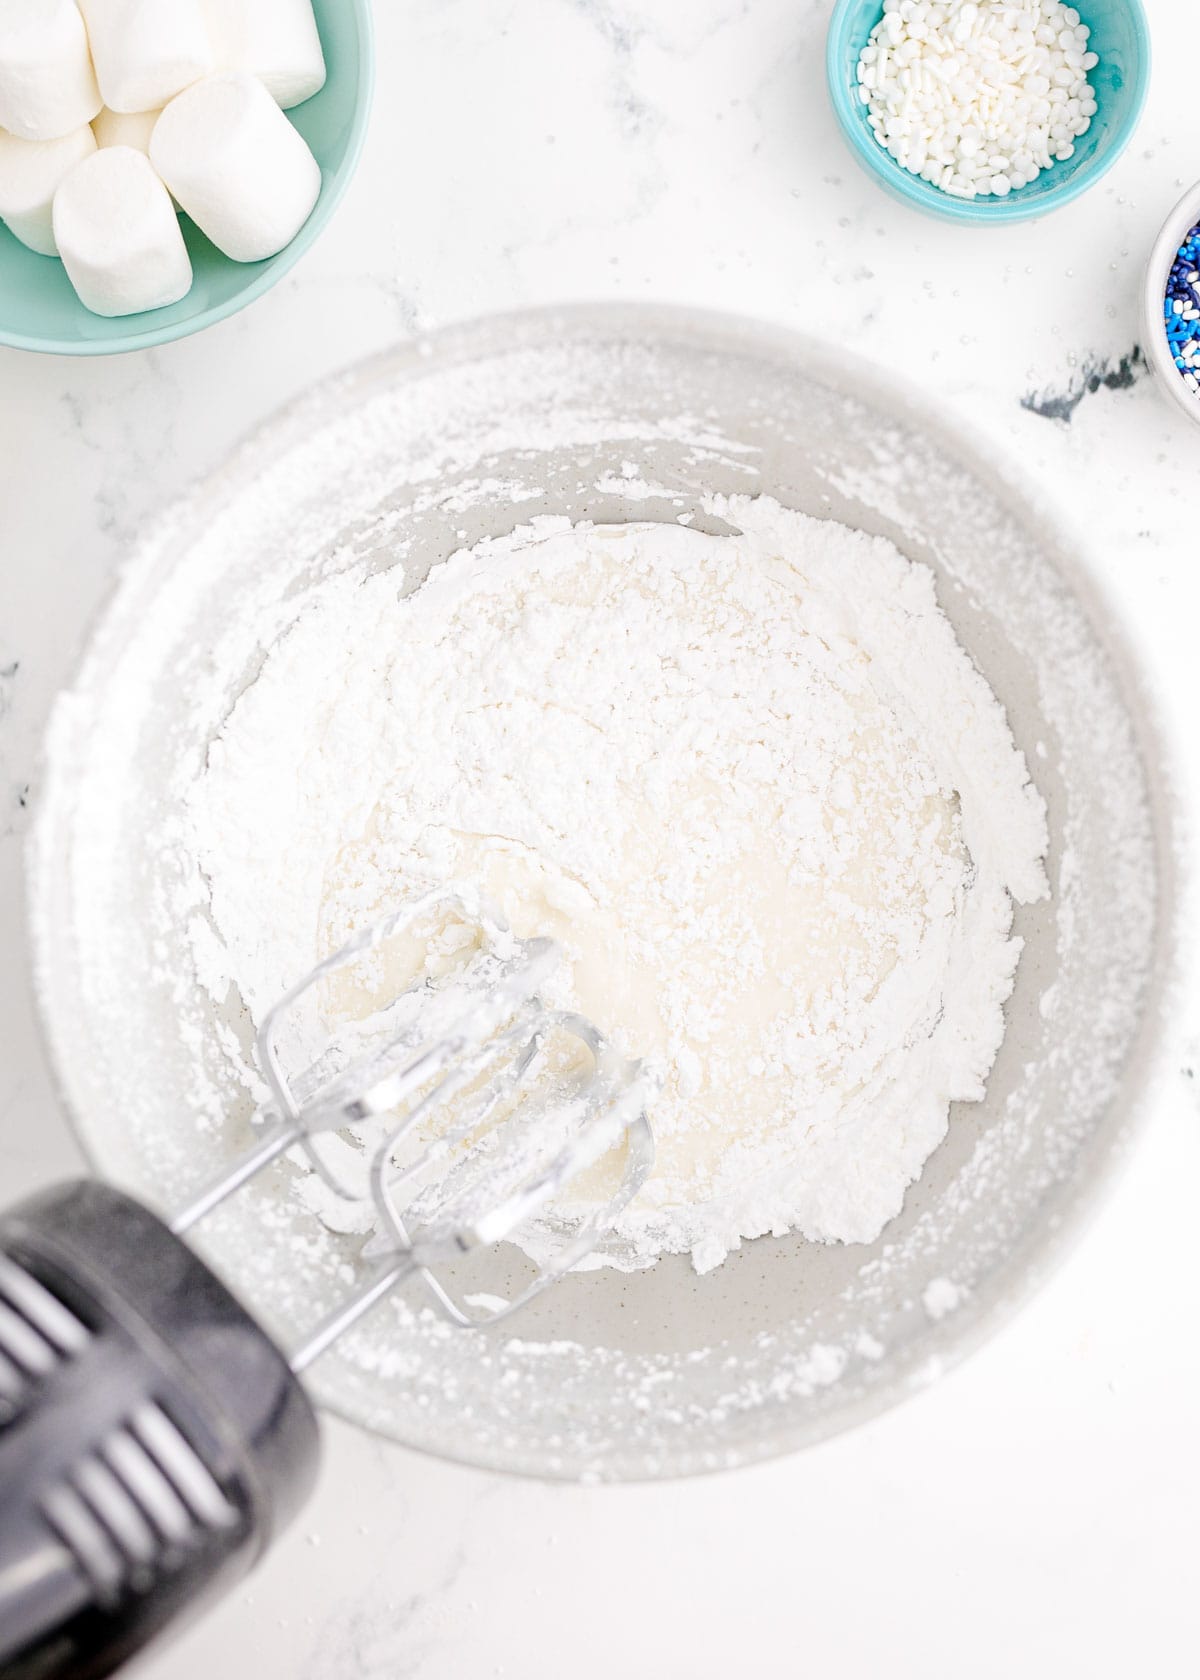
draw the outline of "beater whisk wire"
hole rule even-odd
[[[562,959],[552,940],[515,938],[494,911],[459,892],[433,891],[360,933],[289,991],[265,1018],[257,1040],[259,1060],[270,1090],[264,1137],[199,1193],[170,1223],[176,1235],[192,1228],[288,1150],[299,1145],[337,1197],[373,1203],[377,1234],[362,1252],[374,1264],[350,1296],[332,1309],[288,1356],[293,1371],[302,1371],[407,1276],[419,1276],[444,1314],[461,1327],[481,1327],[515,1312],[584,1258],[640,1188],[653,1164],[653,1140],[645,1110],[661,1082],[655,1070],[622,1057],[594,1025],[575,1013],[545,1008],[538,993]],[[334,1039],[293,1078],[285,1070],[284,1041],[331,975],[361,960],[394,936],[441,915],[478,928],[485,939],[459,975],[438,985],[424,979],[406,988],[350,1035],[368,1046],[357,1053]],[[617,1187],[603,1206],[566,1235],[558,1252],[513,1299],[480,1313],[457,1301],[433,1268],[504,1241],[549,1206],[575,1177],[625,1141],[626,1149]],[[551,1038],[574,1044],[589,1060],[591,1070],[557,1082],[538,1104],[521,1090],[539,1068]],[[348,1187],[323,1158],[314,1140],[329,1132],[347,1132],[369,1157],[364,1187]],[[443,1166],[439,1194],[415,1188]],[[389,1122],[382,1137],[366,1136],[381,1119]],[[399,1158],[414,1140],[412,1158]]]

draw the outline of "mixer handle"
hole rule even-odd
[[[283,1355],[209,1268],[156,1215],[112,1188],[86,1181],[54,1188],[0,1217],[0,1680],[103,1680],[175,1620],[238,1581],[300,1508],[315,1477],[318,1435],[314,1411]]]

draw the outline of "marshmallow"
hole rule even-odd
[[[220,250],[234,261],[255,262],[274,255],[290,243],[311,213],[321,189],[321,172],[308,146],[259,81],[247,74],[234,72],[207,77],[167,105],[152,135],[150,157],[156,170],[184,210]]]
[[[53,256],[58,254],[53,232],[52,205],[58,186],[75,165],[97,148],[91,128],[84,124],[71,134],[51,141],[33,142],[0,131],[0,217],[20,241],[39,254]]]
[[[138,113],[120,113],[104,107],[94,121],[92,128],[97,144],[101,149],[117,146],[128,146],[148,156],[151,135],[161,112],[157,109]]]
[[[219,70],[242,70],[259,78],[283,110],[300,104],[320,91],[326,81],[326,67],[311,0],[205,0],[206,16]]]
[[[27,141],[46,141],[71,135],[95,117],[101,104],[90,57],[86,29],[74,0],[0,0],[0,128]]]
[[[137,113],[164,106],[167,101],[215,67],[212,48],[200,0],[78,0],[86,22],[97,77],[104,104],[117,113]]]
[[[149,156],[150,139],[162,111],[156,110],[139,113],[117,113],[105,107],[91,125],[98,146],[103,149],[118,146],[128,146]]]
[[[113,317],[164,307],[185,297],[192,283],[191,265],[170,197],[145,156],[131,147],[100,149],[75,167],[58,188],[53,210],[54,235],[69,277],[84,306],[96,314]]]

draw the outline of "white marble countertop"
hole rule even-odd
[[[1096,191],[1054,218],[992,233],[941,225],[891,203],[856,169],[833,126],[820,58],[827,0],[381,0],[379,98],[366,156],[347,202],[313,254],[267,299],[203,337],[137,356],[77,363],[0,351],[0,936],[0,1199],[8,1200],[72,1167],[77,1154],[49,1093],[21,950],[21,842],[37,787],[38,734],[134,529],[148,512],[218,460],[237,436],[314,378],[397,338],[482,310],[570,298],[663,298],[732,309],[808,329],[855,347],[953,407],[1043,484],[1080,530],[1182,729],[1198,714],[1196,522],[1200,437],[1155,392],[1135,350],[1140,269],[1161,219],[1200,168],[1200,110],[1187,53],[1171,51],[1170,29],[1192,21],[1189,0],[1151,0],[1159,51],[1150,106],[1126,158]],[[544,1487],[446,1467],[331,1423],[321,1489],[305,1518],[253,1580],[143,1672],[183,1680],[227,1672],[270,1680],[562,1680],[706,1680],[737,1673],[1004,1677],[1186,1673],[1194,1666],[1200,1484],[1200,1027],[1194,997],[1174,1054],[1176,1072],[1123,1179],[1066,1267],[1021,1317],[952,1377],[877,1422],[800,1457],[718,1479],[621,1490]]]

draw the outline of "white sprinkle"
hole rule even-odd
[[[899,0],[886,8],[857,64],[858,94],[875,137],[901,167],[954,196],[1004,195],[1032,184],[1041,171],[1074,155],[1074,141],[1085,133],[1097,108],[1086,74],[1099,60],[1085,49],[1090,35],[1074,10],[1057,0]]]

